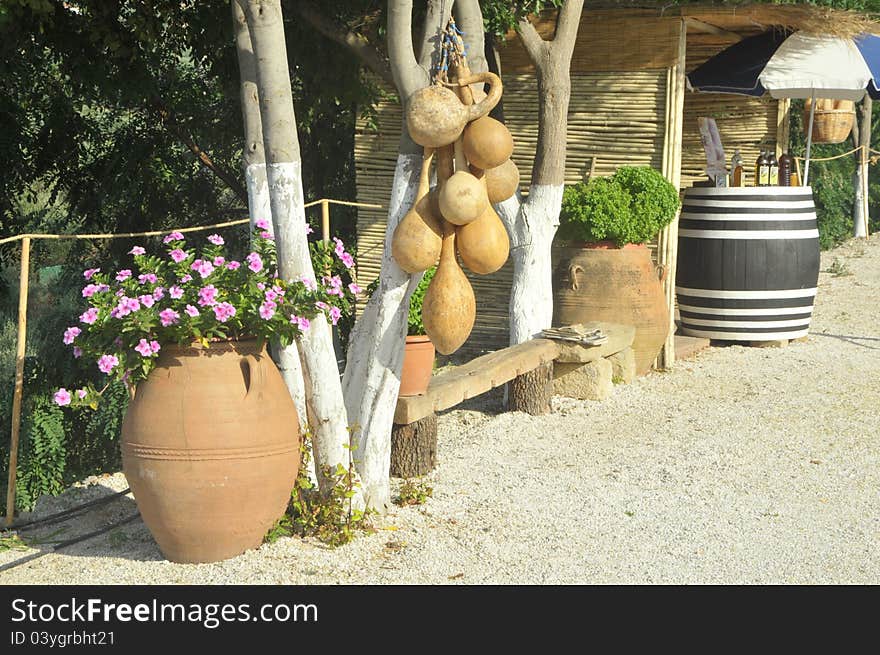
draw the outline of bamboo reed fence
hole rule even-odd
[[[123,233],[87,234],[22,234],[0,239],[0,245],[17,241],[21,241],[16,362],[10,438],[9,470],[7,483],[6,508],[6,527],[11,526],[14,518],[15,500],[15,488],[20,432],[27,325],[27,314],[31,244],[35,240],[94,240],[161,236],[173,231],[184,233],[192,233],[237,226],[249,223],[249,217],[210,225],[184,228],[170,228],[165,230]],[[322,198],[305,204],[304,208],[321,205],[322,241],[330,242],[330,205],[333,204],[373,210],[382,209],[382,205]]]

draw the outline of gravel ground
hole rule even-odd
[[[377,531],[335,551],[311,540],[285,539],[221,563],[181,566],[164,561],[143,524],[137,521],[93,540],[0,573],[0,583],[698,583],[880,583],[880,386],[880,234],[866,242],[851,242],[823,256],[823,270],[834,264],[850,276],[822,272],[813,329],[808,341],[780,349],[713,347],[678,365],[673,373],[655,373],[618,388],[609,400],[599,403],[554,398],[554,414],[542,417],[500,412],[497,393],[468,408],[448,412],[440,418],[440,466],[430,477],[435,496],[422,506],[397,509],[376,521]],[[58,498],[42,500],[37,515],[124,488],[122,474],[90,479]],[[38,530],[42,538],[67,538],[134,512],[134,502],[127,498],[86,519],[66,523],[60,536]],[[0,566],[46,546],[36,543],[31,551],[0,551]]]

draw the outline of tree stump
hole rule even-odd
[[[509,383],[508,392],[508,410],[513,411],[522,411],[532,415],[543,415],[551,412],[551,399],[553,392],[553,361],[545,363],[530,371],[516,377]]]
[[[407,425],[393,424],[391,438],[391,455],[390,474],[395,477],[406,478],[422,476],[435,469],[437,458],[437,416],[435,412],[426,417]]]

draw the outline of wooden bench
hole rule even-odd
[[[539,338],[480,356],[463,365],[443,370],[433,376],[426,394],[416,396],[400,397],[397,403],[392,431],[391,456],[391,474],[396,477],[412,477],[425,474],[434,468],[436,461],[437,439],[437,412],[450,408],[508,382],[508,410],[523,411],[533,415],[548,413],[553,390],[553,361],[586,364],[617,353],[631,346],[635,332],[634,327],[607,323],[595,323],[608,337],[607,343],[596,346],[585,346]]]

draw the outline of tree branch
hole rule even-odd
[[[163,125],[197,157],[202,165],[209,170],[231,189],[243,203],[247,204],[248,198],[246,191],[234,174],[212,160],[208,153],[201,149],[190,134],[176,120],[172,112],[161,98],[154,97],[153,101],[154,107],[162,121]]]
[[[584,0],[566,0],[558,15],[556,31],[552,47],[563,51],[562,55],[570,60],[575,43],[584,3]]]
[[[389,63],[373,45],[363,35],[347,29],[324,15],[308,2],[299,0],[291,4],[294,10],[299,16],[320,33],[335,42],[346,47],[363,62],[366,66],[390,85],[396,84]]]
[[[452,11],[453,0],[427,0],[423,31],[419,55],[419,64],[425,71],[433,71],[433,66],[439,62],[440,44],[442,37]]]
[[[412,0],[388,0],[388,24],[387,35],[389,59],[392,73],[395,84],[402,101],[404,101],[421,86],[421,82],[426,71],[419,66],[414,53],[412,35]]]
[[[475,73],[488,71],[488,65],[484,54],[485,44],[482,12],[478,0],[457,0],[455,6],[460,29],[464,32],[463,39],[465,45],[469,69]]]
[[[537,65],[543,58],[548,48],[548,44],[541,37],[538,33],[533,24],[529,22],[528,17],[523,17],[518,24],[520,37],[527,52],[531,60]]]

